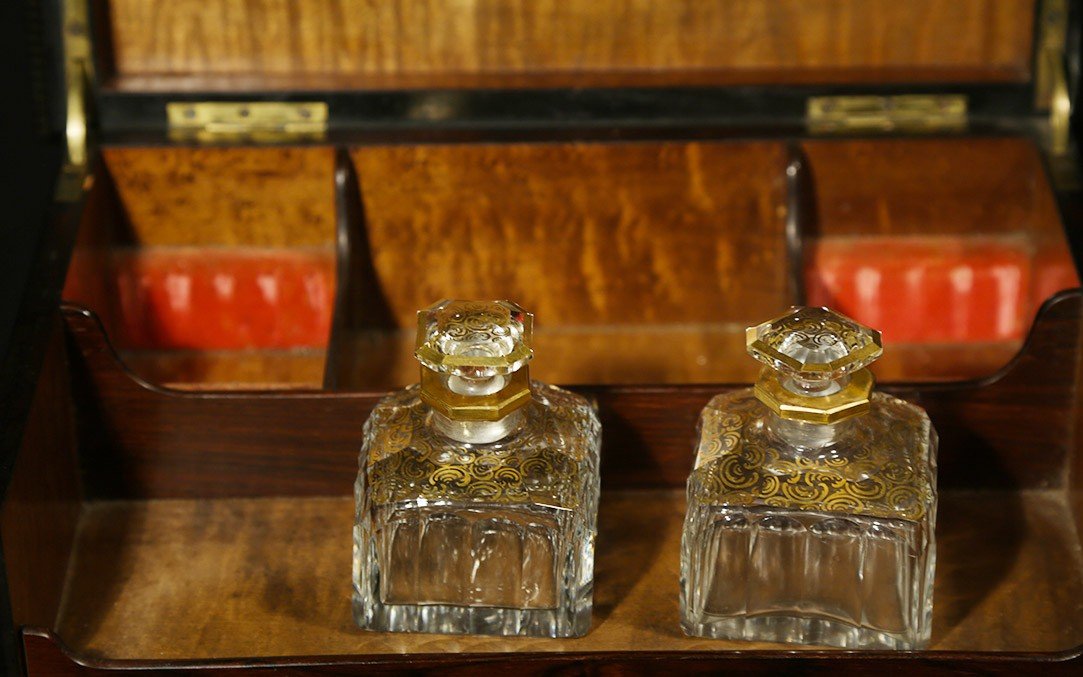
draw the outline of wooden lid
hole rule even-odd
[[[1031,80],[1036,0],[678,0],[383,0],[376,2],[241,0],[177,0],[162,4],[139,0],[107,0],[99,21],[106,87],[132,92],[547,87],[922,83],[1016,83]]]

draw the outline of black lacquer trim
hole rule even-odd
[[[236,93],[208,92],[140,93],[99,90],[98,110],[105,140],[132,134],[167,136],[166,103],[189,101],[325,101],[329,107],[329,132],[397,130],[516,130],[644,127],[679,130],[695,124],[749,134],[772,130],[803,133],[806,103],[811,96],[921,94],[961,94],[967,96],[971,124],[978,127],[1014,127],[1019,120],[1033,116],[1033,91],[1030,83],[981,85],[960,83],[928,85],[828,86],[768,86],[477,90],[252,92]]]

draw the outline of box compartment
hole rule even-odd
[[[65,298],[98,312],[128,367],[150,382],[200,389],[303,387],[362,390],[396,388],[417,380],[412,347],[416,310],[444,297],[513,298],[537,314],[535,377],[564,384],[740,382],[754,380],[757,364],[743,356],[743,329],[798,303],[828,304],[884,331],[888,351],[875,369],[882,380],[946,380],[989,375],[1015,355],[1041,301],[1079,283],[1040,156],[1029,141],[1011,136],[972,139],[724,140],[567,141],[373,144],[337,150],[324,146],[261,148],[116,147],[104,151],[104,166],[65,288]]]

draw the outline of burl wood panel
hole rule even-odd
[[[1053,193],[1046,177],[1039,152],[1030,140],[1016,137],[995,138],[885,139],[871,140],[809,140],[801,143],[808,159],[815,202],[811,236],[828,237],[898,235],[1014,235],[1044,246],[1057,246],[1067,251]]]
[[[51,626],[57,615],[68,567],[69,555],[73,547],[81,497],[76,460],[76,440],[74,414],[72,410],[64,329],[58,315],[47,338],[48,345],[21,443],[0,510],[0,535],[7,589],[10,594],[10,612],[14,627],[24,625]]]
[[[515,652],[556,652],[723,651],[782,648],[776,645],[685,638],[677,621],[680,536],[684,510],[683,492],[669,491],[603,493],[600,508],[593,629],[585,638],[560,640],[372,633],[355,629],[350,610],[350,573],[353,502],[351,498],[193,501],[108,502],[89,505],[82,521],[65,606],[55,630],[80,659],[204,659],[250,657]],[[1077,602],[1083,592],[1083,563],[1061,492],[974,493],[944,494],[938,528],[938,563],[931,651],[1058,651],[1083,643],[1083,612]]]
[[[353,76],[354,87],[492,86],[513,85],[580,86],[595,84],[706,84],[712,82],[826,82],[912,79],[916,81],[1023,80],[1029,76],[1034,12],[1033,0],[816,0],[782,0],[766,3],[755,0],[491,0],[295,1],[187,0],[153,4],[142,0],[110,0],[115,69],[122,79],[133,76],[153,87],[154,77],[229,74],[277,76],[313,75],[320,86],[336,86],[326,75]],[[304,87],[304,77],[276,82],[290,88]]]
[[[550,326],[747,321],[767,316],[788,306],[782,171],[787,160],[781,144],[765,143],[589,143],[362,147],[352,151],[361,186],[367,233],[384,300],[399,327],[416,325],[416,311],[442,298],[512,298]]]
[[[814,199],[806,234],[806,280],[811,303],[826,303],[884,332],[885,342],[908,341],[1011,340],[1026,333],[1041,303],[1058,291],[1079,286],[1079,278],[1040,153],[1030,140],[1016,137],[993,138],[844,140],[803,141]]]
[[[122,234],[121,239],[143,245],[331,246],[334,240],[333,150],[329,148],[254,147],[206,148],[168,147],[139,148],[105,148],[102,153],[127,215],[129,233]]]
[[[88,436],[83,445],[88,493],[94,497],[223,497],[342,494],[350,492],[360,445],[361,423],[384,392],[326,393],[179,392],[161,389],[133,380],[107,345],[99,323],[88,312],[70,307],[65,314],[77,352],[73,359],[80,404],[85,407]],[[941,438],[940,486],[951,488],[1056,488],[1065,486],[1067,465],[1074,453],[1078,387],[1076,377],[1083,310],[1083,293],[1078,290],[1058,296],[1044,307],[1021,354],[999,373],[980,381],[895,388],[903,397],[916,398],[927,408]],[[576,387],[577,391],[597,401],[604,429],[602,481],[608,489],[682,486],[690,470],[696,418],[710,397],[735,386],[693,384],[677,386],[612,385]]]
[[[747,355],[744,346],[744,328],[737,325],[640,325],[628,327],[573,328],[566,330],[535,327],[533,346],[536,357],[530,363],[530,377],[554,384],[595,384],[752,382],[759,372],[760,364]],[[415,332],[410,330],[388,331],[353,331],[341,346],[339,355],[340,387],[355,390],[373,390],[401,387],[418,381],[419,365],[414,356]]]

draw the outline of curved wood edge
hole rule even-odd
[[[335,149],[336,264],[337,268],[334,312],[324,371],[323,387],[326,391],[341,388],[341,375],[351,370],[349,333],[360,328],[395,326],[392,314],[386,303],[379,278],[375,269],[367,231],[365,212],[357,170],[349,150],[342,145]]]
[[[376,656],[296,656],[199,660],[113,660],[78,656],[51,629],[23,628],[24,664],[29,675],[104,675],[119,670],[153,670],[157,674],[266,674],[348,674],[362,667],[368,672],[397,672],[407,669],[413,674],[468,674],[476,670],[514,670],[516,674],[587,673],[603,669],[609,674],[670,671],[679,663],[682,674],[716,674],[719,669],[736,670],[738,674],[777,674],[779,670],[830,670],[839,674],[870,674],[886,670],[925,675],[950,674],[976,670],[984,674],[1016,675],[1025,670],[1041,669],[1045,674],[1079,674],[1083,646],[1060,652],[900,652],[878,651],[783,650],[666,652],[662,651],[629,652],[446,654],[396,654]]]
[[[1057,488],[1067,486],[1068,467],[1078,452],[1075,430],[1080,394],[1080,365],[1083,358],[1083,288],[1058,293],[1041,305],[1024,345],[1011,361],[989,377],[951,384],[897,384],[888,388],[912,397],[926,408],[940,436],[940,480],[957,481],[967,488]]]
[[[1026,338],[1013,358],[989,375],[977,378],[938,383],[906,382],[889,383],[884,386],[900,390],[919,389],[931,392],[939,390],[952,390],[964,388],[983,388],[1018,377],[1018,372],[1027,370],[1031,358],[1040,358],[1047,351],[1060,352],[1063,339],[1079,340],[1083,335],[1072,332],[1065,334],[1064,329],[1074,322],[1083,332],[1083,287],[1059,291],[1044,301],[1038,309]]]
[[[86,309],[65,305],[64,314],[78,359],[72,359],[77,401],[84,415],[83,461],[89,498],[204,497],[279,495],[340,495],[349,493],[355,472],[363,422],[383,392],[187,392],[154,386],[133,375],[118,358],[95,315]],[[1074,420],[1083,318],[1083,289],[1058,294],[1043,306],[1021,353],[1001,371],[987,379],[951,384],[894,384],[885,387],[926,406],[941,438],[940,484],[957,488],[1048,488],[1064,486],[1068,457],[1074,453]],[[700,410],[713,395],[741,385],[696,385],[586,386],[572,388],[597,402],[605,431],[602,471],[606,488],[682,487],[691,468],[695,426]]]

